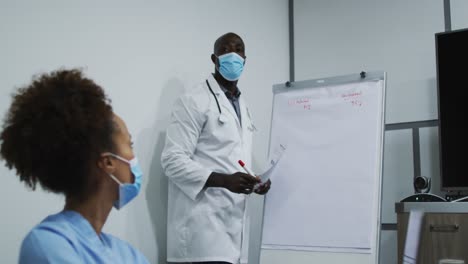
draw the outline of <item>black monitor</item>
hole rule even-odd
[[[436,33],[435,37],[437,78],[439,127],[441,190],[449,192],[468,191],[468,95],[468,28],[465,29]]]

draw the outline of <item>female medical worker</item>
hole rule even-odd
[[[102,88],[89,79],[84,77],[79,70],[59,70],[36,78],[30,85],[21,89],[14,95],[12,104],[7,114],[1,135],[1,155],[10,169],[15,168],[20,179],[33,189],[38,182],[46,190],[65,195],[65,207],[61,212],[49,216],[31,230],[22,243],[19,259],[20,263],[149,263],[143,255],[127,243],[101,231],[112,208],[121,208],[136,196],[140,189],[142,174],[132,150],[130,135],[123,120],[113,113],[111,105]]]

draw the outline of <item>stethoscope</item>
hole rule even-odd
[[[219,111],[219,115],[218,120],[221,124],[224,124],[227,120],[227,119],[222,113],[221,108],[218,101],[217,97],[211,87],[207,79],[206,82],[206,83],[209,89],[215,100]]]
[[[223,113],[222,113],[220,105],[216,95],[212,89],[207,79],[206,82],[206,83],[208,87],[216,102],[219,113],[218,121],[222,124],[224,124],[227,120],[227,119]],[[247,107],[247,112],[250,122],[251,126],[247,128],[252,132],[257,130],[255,126],[253,125],[249,109]]]

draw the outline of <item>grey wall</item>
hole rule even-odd
[[[84,67],[86,73],[105,89],[112,100],[115,112],[124,118],[134,139],[136,152],[144,173],[142,192],[134,201],[120,211],[112,211],[105,226],[104,230],[128,241],[142,251],[152,263],[165,263],[166,241],[167,180],[161,170],[160,159],[170,109],[174,100],[183,90],[203,81],[214,69],[210,58],[216,38],[229,31],[237,32],[245,41],[247,58],[245,71],[239,83],[243,95],[251,104],[252,114],[258,131],[254,139],[254,168],[263,165],[267,152],[272,95],[270,85],[286,80],[288,73],[288,44],[287,1],[256,1],[242,0],[236,2],[211,0],[199,1],[139,1],[110,0],[96,1],[88,0],[72,1],[50,0],[39,1],[29,0],[0,0],[0,114],[2,119],[11,101],[10,95],[14,88],[29,83],[32,75],[64,67]],[[62,197],[37,190],[33,192],[26,189],[16,176],[14,171],[9,171],[2,162],[0,166],[2,189],[0,193],[0,263],[17,263],[20,242],[30,229],[49,214],[57,212],[64,206]],[[253,226],[259,225],[262,199],[258,197],[253,200],[251,209],[254,216]],[[226,19],[225,12],[236,14],[234,19]],[[252,235],[259,237],[258,231]]]
[[[468,1],[464,0],[450,0],[451,25],[452,29],[453,30],[465,28],[468,28]]]
[[[144,191],[128,208],[112,213],[105,228],[109,232],[128,240],[142,250],[153,263],[165,263],[166,180],[158,163],[170,106],[175,97],[186,87],[204,78],[213,69],[209,58],[214,38],[227,31],[237,31],[246,41],[248,58],[246,70],[241,83],[245,95],[250,98],[261,98],[261,103],[251,105],[259,133],[255,137],[254,169],[261,168],[266,157],[271,113],[271,85],[288,80],[288,42],[287,1],[247,0],[236,1],[236,5],[226,1],[207,0],[201,1],[92,1],[65,2],[57,0],[36,1],[28,0],[0,0],[0,115],[6,111],[13,88],[27,83],[32,75],[64,66],[86,67],[86,73],[104,87],[112,99],[116,112],[123,117],[136,140],[136,150],[145,172]],[[434,33],[444,31],[443,0],[386,1],[382,0],[295,0],[295,57],[296,80],[300,80],[353,73],[363,70],[383,70],[388,72],[387,101],[387,123],[424,120],[437,118],[435,75]],[[26,190],[12,171],[7,170],[2,164],[0,171],[4,191],[0,192],[1,203],[0,250],[2,263],[15,263],[20,243],[26,232],[47,215],[61,209],[64,200],[59,196]],[[412,159],[411,130],[386,132],[382,221],[395,224],[394,202],[412,193],[413,164]],[[433,191],[438,192],[437,131],[433,127],[421,130],[421,174],[433,177]],[[381,264],[396,264],[396,235],[394,231],[383,231],[381,238]],[[452,29],[468,28],[468,0],[451,0]],[[253,223],[252,246],[258,246],[263,198],[254,198],[252,202]],[[279,263],[307,263],[307,256],[296,252],[283,252],[278,254],[272,254],[270,259]],[[238,15],[237,20],[225,20],[223,14],[227,9]],[[259,259],[259,250],[251,250],[250,259]]]

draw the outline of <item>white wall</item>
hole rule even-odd
[[[255,137],[254,150],[254,169],[262,165],[266,157],[271,112],[272,84],[286,81],[288,77],[288,25],[286,0],[276,1],[260,0],[218,1],[214,0],[196,1],[74,1],[47,0],[43,1],[0,0],[0,113],[3,117],[11,101],[10,96],[14,88],[28,83],[32,75],[53,70],[62,67],[85,67],[85,73],[105,88],[113,102],[115,112],[123,117],[135,139],[136,151],[144,171],[143,191],[136,200],[120,211],[112,211],[104,230],[123,238],[142,250],[152,263],[165,263],[166,242],[167,179],[163,176],[159,160],[164,140],[164,133],[172,103],[183,89],[203,80],[214,69],[210,59],[214,40],[220,35],[230,31],[238,33],[245,40],[247,60],[245,72],[239,84],[243,94],[250,102],[254,120],[259,131]],[[19,183],[18,178],[2,164],[0,168],[2,183],[0,210],[2,214],[0,225],[0,256],[2,263],[16,263],[21,239],[30,229],[47,215],[59,211],[63,205],[63,198],[40,191],[32,192]],[[253,202],[254,224],[253,245],[258,242],[262,199],[256,198]],[[255,258],[258,251],[253,250],[250,257]]]
[[[387,1],[377,0],[294,0],[295,30],[295,68],[297,81],[368,71],[382,70],[387,72],[386,123],[428,120],[437,118],[437,101],[434,33],[444,31],[444,19],[443,0],[432,1],[418,0],[411,1],[401,0]],[[405,131],[392,131],[386,133],[383,185],[383,206],[382,219],[383,223],[396,223],[394,203],[407,196],[413,194],[412,185],[413,176],[411,130]],[[432,165],[437,156],[436,133],[431,129],[421,132],[421,145],[422,173],[426,173],[438,178],[437,166]],[[262,251],[262,262],[271,264],[280,263],[310,263],[317,255],[303,252],[278,252]],[[396,264],[396,231],[386,231],[381,233],[381,264]],[[344,257],[334,254],[334,259],[328,258],[331,254],[324,254],[323,263],[348,263]],[[460,14],[466,15],[466,10]]]

